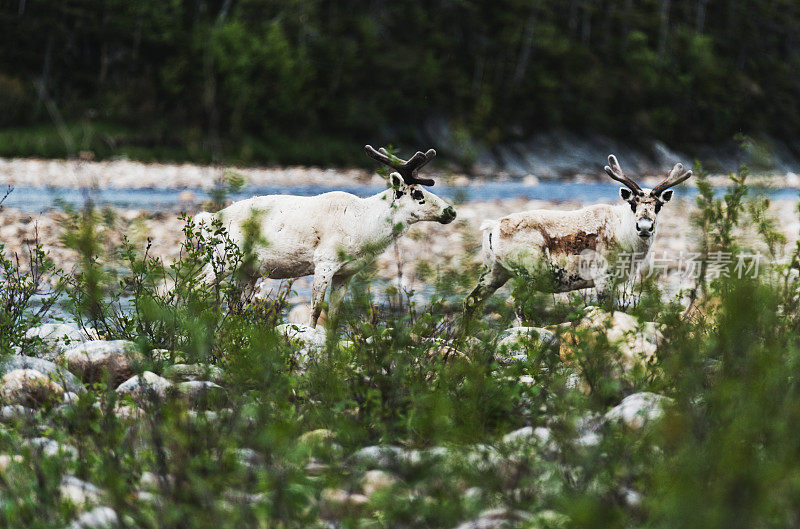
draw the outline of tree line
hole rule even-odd
[[[442,131],[490,146],[555,128],[594,132],[622,139],[656,138],[677,146],[723,141],[740,132],[794,138],[800,128],[800,7],[795,0],[709,2],[701,0],[429,0],[414,2],[363,0],[0,0],[0,128],[12,132],[55,126],[84,135],[83,143],[106,155],[133,147],[151,155],[267,162],[352,162],[352,143],[368,140],[417,143]]]

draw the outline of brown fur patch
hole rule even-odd
[[[579,255],[585,249],[597,250],[599,238],[599,233],[589,233],[584,231],[580,231],[561,237],[552,237],[544,229],[540,229],[546,248],[553,254]]]

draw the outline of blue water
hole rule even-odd
[[[82,205],[88,196],[99,206],[107,205],[122,208],[153,210],[179,210],[186,205],[179,202],[179,194],[187,189],[116,189],[87,190],[54,187],[48,188],[26,187],[16,187],[4,204],[28,212],[40,212],[52,207],[58,208],[61,204]],[[487,201],[520,198],[555,201],[600,202],[613,202],[618,200],[618,185],[613,183],[542,182],[536,185],[513,182],[481,183],[469,186],[453,186],[437,185],[430,189],[436,194],[452,201]],[[241,192],[231,195],[232,199],[248,198],[255,195],[286,194],[309,196],[336,190],[349,192],[362,197],[378,193],[385,188],[373,186],[249,186]],[[798,198],[797,189],[770,189],[763,192],[774,198]],[[695,188],[681,188],[678,192],[681,196],[692,197],[697,193]],[[188,189],[193,192],[197,200],[204,200],[209,194],[201,189]]]

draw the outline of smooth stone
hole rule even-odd
[[[120,384],[116,389],[117,393],[122,396],[129,396],[136,400],[145,399],[151,397],[162,399],[166,398],[168,390],[173,385],[170,381],[150,371],[146,371],[141,375],[137,375]]]
[[[174,386],[179,394],[189,401],[192,404],[197,404],[206,401],[220,399],[225,395],[225,390],[219,385],[209,381],[196,380],[178,383]]]
[[[23,440],[23,444],[32,448],[35,450],[41,450],[42,453],[47,456],[55,456],[60,454],[64,455],[68,455],[74,458],[78,458],[78,452],[74,447],[60,443],[52,439],[40,437]]]
[[[320,351],[325,349],[327,339],[325,327],[319,326],[313,328],[307,325],[297,324],[281,324],[276,327],[276,330],[290,340],[298,342],[304,347],[312,351]]]
[[[12,405],[16,404],[36,408],[49,403],[54,403],[63,399],[64,392],[63,388],[38,371],[30,369],[18,369],[6,373],[0,380],[0,401]]]
[[[435,447],[425,450],[406,450],[398,446],[386,445],[375,445],[361,448],[350,456],[350,460],[356,465],[372,469],[376,468],[381,469],[391,468],[396,469],[410,467],[416,467],[426,464],[434,464],[449,454],[448,450],[444,447]]]
[[[12,422],[19,419],[26,418],[35,418],[36,410],[17,404],[15,405],[6,405],[0,408],[0,421],[5,422]]]
[[[16,455],[0,454],[0,471],[6,471],[9,466],[13,463],[22,463],[24,459],[21,455]]]
[[[322,518],[329,519],[336,519],[361,514],[364,510],[365,506],[369,504],[369,499],[365,496],[361,494],[349,493],[341,489],[333,489],[329,488],[323,490],[320,497],[320,514]]]
[[[47,376],[53,381],[62,386],[65,390],[77,393],[85,391],[85,388],[78,378],[69,371],[51,361],[30,356],[20,355],[14,355],[0,362],[0,375],[16,369],[33,369]]]
[[[42,344],[38,349],[43,353],[39,356],[49,359],[55,358],[68,347],[77,343],[82,343],[88,340],[87,334],[74,325],[62,323],[45,323],[27,330],[24,338],[31,339],[38,338],[42,340]]]
[[[175,364],[166,367],[161,374],[166,378],[176,382],[200,380],[209,380],[218,384],[223,379],[223,373],[221,369],[215,366],[200,364]]]
[[[62,355],[69,370],[87,383],[103,381],[105,372],[111,377],[111,383],[114,388],[135,374],[134,369],[136,364],[142,361],[142,356],[133,342],[122,340],[107,341],[103,340],[97,340],[83,343],[68,349]]]
[[[524,511],[501,508],[497,508],[482,511],[476,519],[465,522],[457,526],[456,529],[510,529],[530,520],[532,515]]]
[[[512,327],[502,332],[499,336],[495,358],[499,363],[507,365],[515,363],[528,361],[529,356],[529,352],[537,350],[541,348],[550,349],[557,349],[559,345],[559,341],[554,332],[543,328],[533,327]]]
[[[649,365],[654,361],[658,347],[663,339],[663,335],[659,329],[657,324],[653,322],[641,322],[634,317],[621,311],[610,313],[596,307],[591,307],[575,325],[563,324],[564,334],[570,335],[571,339],[561,341],[560,355],[564,358],[572,357],[574,344],[586,333],[604,334],[608,343],[617,348],[618,356],[617,360],[623,372],[627,373],[638,367]]]
[[[640,392],[628,396],[623,399],[620,404],[608,411],[604,416],[607,421],[611,421],[620,422],[630,428],[636,430],[641,428],[647,424],[660,418],[664,412],[664,408],[673,402],[671,398],[648,392]]]
[[[62,498],[67,499],[75,505],[81,507],[85,506],[86,504],[98,502],[102,492],[99,488],[91,483],[81,480],[74,476],[67,475],[63,477],[59,488]]]
[[[361,480],[361,488],[363,492],[367,497],[371,497],[373,494],[390,489],[396,485],[399,481],[397,477],[393,474],[382,470],[370,470],[365,473]]]
[[[109,507],[101,506],[93,509],[82,514],[72,522],[68,529],[98,529],[112,527],[117,525],[119,521],[117,513]]]
[[[530,327],[521,326],[509,328],[499,334],[498,347],[516,347],[523,346],[527,347],[543,345],[549,347],[556,347],[559,341],[555,333],[547,329],[539,327]]]

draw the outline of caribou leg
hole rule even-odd
[[[321,313],[326,291],[338,268],[338,265],[331,263],[320,263],[315,266],[314,276],[312,288],[312,311],[310,319],[309,326],[315,327]]]
[[[351,275],[335,275],[332,280],[329,300],[328,315],[329,319],[333,322],[333,318],[337,318],[344,298],[346,294]]]
[[[465,299],[464,304],[464,310],[466,314],[471,314],[490,296],[498,289],[506,283],[510,277],[509,273],[496,262],[489,267],[485,267],[480,277],[476,286]]]

